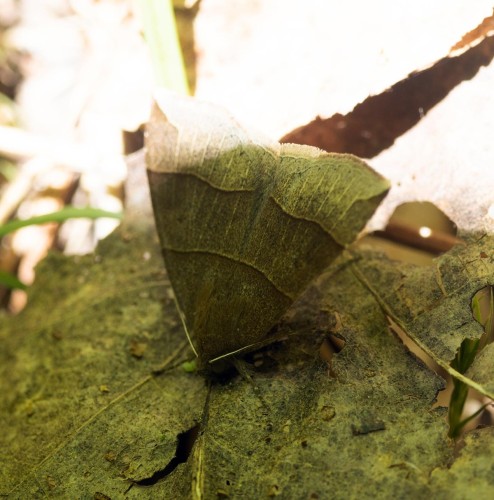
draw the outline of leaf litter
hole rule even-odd
[[[253,384],[238,376],[208,383],[200,373],[187,373],[177,363],[191,354],[180,350],[184,338],[163,271],[156,237],[149,226],[116,233],[100,245],[97,255],[77,259],[54,256],[44,262],[27,310],[14,320],[3,320],[2,336],[3,402],[0,409],[8,431],[2,435],[2,493],[12,498],[35,498],[49,493],[51,497],[89,497],[99,492],[112,498],[153,497],[199,498],[251,496],[320,497],[331,490],[334,497],[390,495],[450,497],[466,490],[469,495],[492,486],[492,477],[469,458],[480,446],[491,447],[492,431],[477,431],[462,450],[461,474],[456,467],[454,488],[444,479],[454,458],[454,443],[449,438],[444,409],[431,407],[444,382],[408,352],[389,331],[387,319],[380,304],[343,259],[317,281],[295,305],[309,325],[320,309],[339,313],[338,334],[345,339],[345,348],[331,359],[331,374],[327,363],[319,357],[320,327],[271,347],[266,369],[252,370]],[[419,277],[412,272],[408,278],[396,264],[362,254],[358,268],[389,291],[385,298],[397,312],[437,356],[449,360],[464,336],[481,333],[468,308],[471,292],[493,278],[489,266],[470,257],[486,250],[490,242],[485,238],[440,257],[441,287],[432,268]],[[178,435],[200,425],[200,431],[188,459],[149,487],[139,485],[166,468],[176,455]],[[140,360],[132,356],[128,348],[135,338],[149,346]],[[168,368],[153,376],[153,370],[168,358],[176,356]],[[474,475],[482,479],[474,483],[462,478]],[[141,259],[144,252],[152,254],[150,260]]]
[[[269,369],[254,371],[253,384],[238,376],[209,384],[200,374],[188,374],[175,364],[181,359],[183,336],[159,256],[157,240],[147,222],[115,234],[100,245],[97,258],[70,259],[52,256],[40,269],[38,282],[31,292],[31,306],[15,320],[4,319],[0,333],[5,348],[0,352],[3,389],[0,418],[8,424],[2,438],[1,473],[2,495],[17,498],[45,496],[95,498],[147,497],[208,498],[257,494],[261,497],[322,497],[330,490],[335,498],[388,496],[454,498],[492,493],[494,486],[489,464],[494,444],[492,427],[469,432],[458,457],[448,433],[444,409],[431,409],[443,381],[415,358],[389,332],[383,304],[388,305],[416,339],[438,359],[449,363],[464,338],[475,338],[483,333],[470,312],[470,299],[479,288],[493,282],[491,237],[475,238],[441,257],[435,267],[421,272],[362,252],[356,265],[379,292],[378,299],[345,263],[338,263],[305,294],[314,311],[329,310],[338,314],[346,347],[328,363],[319,358],[320,331],[279,344],[271,349]],[[177,454],[177,437],[193,429],[201,428],[188,460],[146,488],[138,485],[164,471]],[[467,375],[487,393],[492,392],[490,346],[485,347]],[[129,348],[135,341],[150,345],[139,359],[132,356]],[[170,368],[153,373],[168,358]],[[152,253],[150,260],[141,259],[144,251]]]

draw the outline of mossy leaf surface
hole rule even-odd
[[[162,267],[158,241],[144,221],[138,228],[125,228],[104,241],[95,255],[78,258],[51,256],[40,268],[29,306],[19,317],[2,321],[2,391],[1,420],[6,423],[1,440],[2,494],[12,498],[103,498],[192,498],[239,497],[324,498],[330,491],[333,498],[390,496],[454,498],[491,491],[494,486],[488,467],[478,468],[478,455],[489,454],[494,442],[490,430],[472,432],[458,459],[448,433],[445,410],[431,408],[442,381],[413,356],[388,329],[388,321],[378,300],[355,274],[351,263],[342,261],[315,283],[292,308],[279,328],[289,339],[268,347],[248,377],[236,376],[211,381],[199,373],[187,373],[178,363],[190,356]],[[176,454],[178,436],[200,425],[199,434],[185,463],[167,469]],[[329,365],[318,356],[321,342],[329,333],[345,340],[345,345]],[[393,288],[398,291],[406,269],[381,257],[380,264],[391,275],[401,276]],[[420,280],[419,304],[407,309],[422,308],[435,293],[428,288],[434,280]],[[359,270],[368,276],[374,266],[369,254],[360,254]],[[467,303],[458,302],[468,310],[464,321],[473,321]],[[472,243],[461,251],[475,251]],[[165,361],[168,369],[155,371]]]

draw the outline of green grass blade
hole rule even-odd
[[[13,289],[19,289],[23,290],[27,289],[27,285],[26,285],[13,275],[4,271],[0,270],[0,284],[6,288]]]
[[[455,427],[450,428],[449,436],[453,438],[458,438],[462,434],[464,426],[469,422],[480,415],[488,406],[492,405],[492,402],[488,402],[483,405],[476,411],[472,414],[467,417],[463,420],[455,423]]]
[[[7,234],[20,228],[32,225],[42,224],[50,222],[55,222],[60,223],[72,218],[84,218],[95,219],[103,217],[121,219],[122,217],[122,213],[111,212],[95,208],[87,208],[65,207],[59,211],[23,220],[18,220],[12,221],[0,226],[0,238]]]
[[[150,51],[156,79],[158,85],[182,94],[189,95],[189,88],[180,44],[177,32],[172,0],[139,0],[145,38]]]

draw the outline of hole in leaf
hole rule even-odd
[[[427,354],[419,347],[408,336],[392,319],[388,317],[390,329],[403,343],[406,348],[415,356],[423,362],[431,369],[447,381],[446,387],[439,392],[435,406],[448,406],[448,418],[450,427],[449,436],[456,439],[460,437],[465,431],[481,425],[493,425],[494,420],[488,408],[492,406],[492,401],[470,388],[464,383],[453,378],[444,370]],[[451,363],[451,367],[463,374],[467,371],[479,353],[485,346],[494,341],[494,286],[490,285],[478,291],[472,299],[472,313],[475,320],[479,322],[484,329],[484,333],[477,339],[464,339],[454,359]]]
[[[421,361],[429,368],[436,373],[442,377],[446,379],[447,375],[435,361],[412,340],[390,317],[387,317],[389,328],[403,344],[409,352]]]
[[[390,317],[387,317],[390,331],[401,341],[406,349],[416,358],[422,362],[431,370],[444,379],[445,383],[442,389],[440,389],[436,395],[436,399],[432,407],[434,408],[441,407],[448,407],[451,390],[451,379],[448,373],[435,362],[436,361],[424,351],[408,336],[406,332],[401,329]]]
[[[494,340],[494,285],[488,285],[477,292],[472,299],[472,311],[474,318],[484,329],[484,335],[480,338],[482,348]]]
[[[193,446],[198,436],[200,429],[200,425],[198,424],[186,431],[181,433],[177,436],[177,444],[175,456],[170,461],[165,468],[157,471],[150,477],[135,482],[134,484],[141,486],[149,486],[154,485],[166,477],[176,469],[179,464],[186,462],[191,452]]]
[[[377,231],[372,235],[376,241],[392,258],[419,264],[429,264],[431,256],[435,256],[445,252],[462,241],[456,237],[457,232],[455,224],[440,210],[431,202],[409,202],[398,206],[389,221],[384,231]]]
[[[331,333],[326,336],[320,346],[319,351],[319,355],[321,359],[327,363],[329,375],[333,378],[337,376],[336,372],[334,371],[332,362],[334,355],[340,352],[345,347],[346,343],[345,339],[339,334]]]
[[[320,347],[320,357],[324,360],[328,362],[332,360],[333,355],[339,353],[345,346],[346,342],[344,338],[340,335],[334,334],[328,334],[324,339]]]

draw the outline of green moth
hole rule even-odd
[[[147,130],[146,158],[153,209],[165,263],[189,339],[203,364],[265,340],[269,331],[312,280],[320,274],[360,232],[389,189],[389,183],[357,157],[347,155],[327,153],[309,146],[273,143],[250,135],[225,111],[215,106],[189,98],[163,94],[157,98]]]

